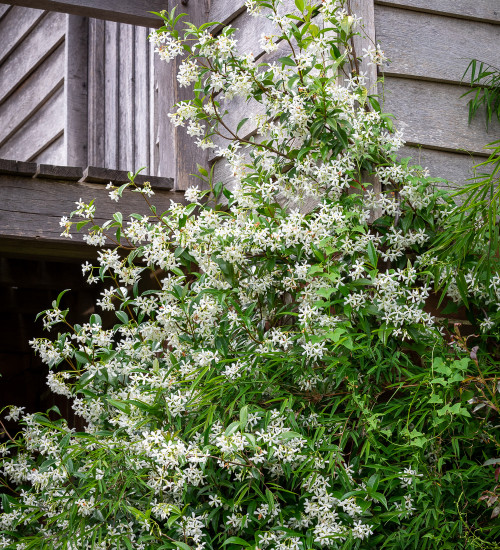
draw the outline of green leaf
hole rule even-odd
[[[295,0],[295,5],[300,12],[303,13],[305,6],[305,0]]]
[[[172,543],[177,547],[183,550],[193,550],[192,547],[191,547],[185,543],[177,541],[173,541]]]
[[[238,544],[247,547],[251,546],[251,544],[244,540],[238,537],[234,536],[229,538],[224,542],[223,542],[222,546],[225,546],[229,544]]]
[[[374,246],[371,240],[368,244],[367,251],[368,257],[372,266],[375,268],[377,267],[378,257]]]
[[[281,57],[283,58],[279,58],[277,62],[282,64],[283,65],[295,67],[296,65],[294,61],[289,57]]]
[[[128,315],[123,311],[119,310],[115,312],[117,318],[124,324],[128,324],[129,320]]]
[[[236,133],[240,132],[239,131],[248,120],[248,118],[245,118],[241,120],[237,126],[237,128]]]

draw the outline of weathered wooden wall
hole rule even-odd
[[[460,97],[467,89],[462,77],[471,59],[477,58],[498,66],[500,55],[500,0],[354,0],[350,0],[352,11],[364,17],[365,32],[381,45],[391,62],[384,70],[385,81],[378,88],[385,111],[394,114],[396,126],[403,131],[407,144],[401,152],[401,156],[412,156],[415,162],[428,167],[433,176],[449,179],[452,185],[461,185],[473,174],[472,167],[485,156],[484,145],[500,136],[500,125],[493,123],[487,133],[483,118],[479,116],[469,126],[467,99]],[[258,48],[258,38],[267,23],[260,18],[251,18],[244,10],[242,0],[212,0],[209,19],[239,28],[237,35],[240,51],[251,51],[262,61],[273,60],[284,53],[263,54]],[[230,124],[235,127],[239,120],[247,116],[249,106],[243,101],[234,101],[228,107]],[[230,175],[222,162],[216,165],[216,172],[223,181],[230,181]],[[293,0],[284,0],[284,7],[293,9]],[[357,52],[360,56],[365,44],[360,44]]]
[[[395,114],[397,126],[403,130],[407,145],[401,153],[405,156],[411,156],[418,162],[431,170],[432,175],[448,179],[455,185],[462,185],[473,173],[472,168],[475,163],[481,162],[484,155],[484,145],[500,137],[500,125],[494,122],[487,133],[483,116],[478,116],[469,126],[468,117],[467,97],[461,97],[467,89],[467,78],[462,84],[462,77],[471,59],[476,58],[498,67],[500,56],[500,1],[495,0],[375,0],[375,24],[376,38],[392,62],[384,70],[385,82],[380,88],[386,111]]]
[[[0,20],[0,158],[10,158],[22,160],[64,164],[66,160],[64,137],[65,120],[64,91],[66,15],[21,7],[1,5]]]

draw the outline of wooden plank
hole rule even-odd
[[[36,172],[37,168],[37,164],[33,162],[27,162],[12,160],[4,159],[0,159],[0,174],[10,174],[22,176],[33,176]]]
[[[240,14],[246,10],[244,0],[216,0],[211,2],[208,18],[208,21],[220,23],[222,25],[226,25],[230,23]]]
[[[107,184],[111,182],[116,185],[120,185],[129,181],[128,172],[126,171],[90,166],[84,169],[82,177],[80,181],[85,182]],[[147,181],[153,186],[151,187],[165,190],[169,190],[173,188],[173,179],[140,174],[135,179],[135,183],[142,184]]]
[[[105,22],[97,19],[90,19],[89,24],[88,83],[88,162],[93,165],[100,166],[104,166],[105,159],[104,152],[105,120],[105,96],[104,92],[105,50],[105,39],[104,41]]]
[[[26,7],[66,13],[94,18],[102,19],[148,27],[153,26],[160,26],[158,17],[148,12],[155,11],[159,12],[167,7],[165,0],[100,0],[97,2],[94,0],[11,0],[11,4]]]
[[[500,3],[496,0],[394,0],[375,0],[375,3],[381,5],[398,6],[406,9],[446,15],[471,20],[488,21],[494,23],[500,23]]]
[[[2,19],[12,7],[11,5],[5,4],[0,4],[0,19]]]
[[[500,58],[500,50],[499,29],[497,25],[421,12],[412,11],[391,7],[378,5],[375,10],[377,38],[391,62],[384,70],[385,74],[408,76],[460,83],[471,59],[475,58],[495,66]]]
[[[118,62],[120,54],[119,41],[119,23],[106,21],[105,24],[105,34],[104,89],[105,115],[104,134],[104,161],[102,165],[107,168],[118,168],[118,144],[120,133],[118,122]]]
[[[13,159],[30,161],[38,155],[51,143],[63,133],[64,129],[64,95],[62,87],[46,102],[44,106],[17,131],[0,149],[0,157]]]
[[[360,72],[365,73],[367,80],[366,85],[370,93],[376,93],[377,71],[377,66],[369,63],[367,58],[362,57],[364,54],[363,49],[368,49],[376,45],[375,26],[375,16],[373,0],[348,0],[349,11],[362,19],[361,26],[358,30],[362,36],[355,36],[352,41],[353,49],[353,55],[362,58],[359,62],[359,68]]]
[[[118,87],[119,107],[118,118],[119,132],[118,163],[117,168],[121,170],[135,171],[134,162],[134,143],[135,139],[134,126],[134,117],[135,113],[134,102],[135,81],[134,78],[134,64],[135,60],[134,51],[134,28],[130,25],[120,24],[119,29],[119,46],[120,50],[118,62]]]
[[[6,100],[9,95],[16,90],[17,87],[63,42],[65,34],[65,17],[57,13],[49,13],[42,19],[35,32],[30,33],[19,45],[2,65],[1,70],[3,75],[9,75],[9,77],[0,79],[0,103]]]
[[[50,179],[45,180],[6,175],[0,177],[0,243],[4,239],[13,241],[22,239],[30,240],[34,243],[62,243],[66,244],[67,239],[60,237],[61,230],[59,223],[60,216],[69,214],[75,207],[75,202],[81,200],[88,202],[96,198],[96,221],[101,222],[111,218],[112,214],[119,209],[126,218],[132,213],[148,214],[148,208],[142,196],[131,191],[125,191],[122,199],[118,204],[110,199],[104,185],[61,181]],[[159,211],[166,210],[170,205],[170,200],[183,201],[183,196],[169,191],[158,191],[153,199]],[[75,234],[72,242],[82,242],[81,234]]]
[[[54,165],[64,165],[66,162],[66,146],[64,133],[52,142],[31,160],[35,162],[40,163],[44,163]]]
[[[412,157],[412,164],[416,164],[429,169],[431,177],[446,179],[450,183],[445,183],[439,184],[439,187],[447,188],[451,191],[461,187],[466,184],[468,179],[474,176],[474,166],[483,161],[484,157],[476,155],[470,155],[459,153],[454,153],[418,147],[414,147],[404,146],[398,153],[398,158]]]
[[[185,129],[180,127],[175,129],[175,145],[176,151],[175,166],[176,172],[175,181],[176,189],[180,190],[184,190],[193,185],[199,185],[199,180],[191,174],[198,174],[197,165],[208,166],[208,153],[202,150],[196,146],[193,139],[187,135]],[[188,15],[187,20],[198,26],[207,21],[209,4],[208,0],[196,0],[185,5],[183,9]],[[193,86],[182,88],[176,85],[176,91],[175,102],[193,98]],[[171,64],[176,74],[182,59],[179,57]]]
[[[176,92],[177,86],[175,68],[175,64],[167,64],[154,52],[151,44],[151,60],[152,74],[150,114],[152,123],[151,140],[151,172],[157,176],[176,178],[176,141],[177,131],[170,122],[168,115],[173,109],[173,105],[176,101]]]
[[[79,181],[83,175],[83,169],[80,167],[66,166],[47,164],[39,164],[36,173],[34,177],[45,179],[54,179],[70,181]]]
[[[65,83],[65,94],[66,122],[65,126],[66,156],[65,163],[73,166],[78,165],[82,166],[87,165],[88,161],[88,43],[89,22],[88,18],[72,15],[67,15],[67,25],[65,45],[66,62]]]
[[[65,58],[64,45],[61,44],[18,88],[5,102],[0,105],[0,146],[24,124],[64,83]]]
[[[404,137],[409,144],[420,144],[429,147],[452,151],[457,150],[463,150],[481,154],[483,146],[497,138],[500,133],[500,124],[496,120],[491,123],[489,133],[486,132],[483,117],[476,117],[469,126],[467,100],[461,97],[465,88],[452,84],[438,83],[392,77],[386,77],[383,92],[384,100],[384,111],[394,114],[396,118],[396,126],[402,129]]]
[[[152,173],[149,167],[149,139],[150,129],[149,106],[149,74],[148,37],[148,30],[143,27],[134,27],[135,58],[134,65],[134,109],[135,113],[134,120],[134,133],[135,137],[134,158],[133,166],[137,170],[142,167],[146,167],[146,173]]]
[[[0,20],[0,35],[2,38],[2,43],[0,51],[0,64],[10,55],[13,49],[17,47],[32,30],[36,29],[37,25],[45,13],[43,9],[31,10],[21,7],[15,6]]]

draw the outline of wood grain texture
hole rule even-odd
[[[471,59],[475,58],[495,66],[500,58],[500,28],[494,24],[467,20],[379,5],[375,10],[377,38],[391,62],[384,69],[385,74],[411,76],[460,83]]]
[[[119,84],[118,78],[120,49],[119,40],[119,23],[106,21],[104,33],[105,47],[104,78],[103,86],[104,90],[105,112],[104,137],[104,162],[102,166],[109,168],[118,168],[118,144],[120,137],[118,122],[119,104],[118,88]]]
[[[362,59],[359,62],[359,68],[361,72],[366,74],[367,80],[367,87],[371,93],[376,93],[377,71],[377,66],[370,63],[368,59],[363,57],[365,52],[362,50],[372,48],[376,43],[375,16],[373,0],[349,0],[348,5],[351,13],[362,18],[361,26],[358,30],[361,36],[355,36],[352,41],[353,45],[353,54],[357,57]]]
[[[64,45],[61,44],[18,88],[5,102],[0,105],[0,146],[4,144],[45,102],[52,95],[63,85],[65,65]]]
[[[158,27],[158,17],[151,14],[150,11],[160,11],[167,8],[167,2],[164,0],[100,0],[97,2],[94,0],[10,0],[14,5],[66,13],[94,18],[103,19],[125,23],[149,27],[154,26]]]
[[[52,165],[57,165],[61,166],[66,164],[66,147],[65,136],[63,132],[58,138],[53,141],[31,160],[35,162],[40,163],[44,163]]]
[[[404,146],[398,153],[399,158],[412,157],[412,164],[416,164],[429,169],[431,177],[444,178],[449,183],[438,183],[439,187],[446,188],[452,191],[463,186],[469,178],[473,177],[475,171],[474,166],[483,161],[484,157],[476,155],[471,155],[434,150],[421,147],[414,147]]]
[[[134,125],[135,111],[134,101],[135,89],[134,67],[135,61],[134,27],[130,25],[120,24],[119,29],[119,47],[120,49],[118,61],[118,95],[119,101],[118,124],[119,145],[118,162],[117,168],[121,170],[135,171],[134,163],[135,129]]]
[[[1,67],[2,74],[9,77],[0,79],[0,104],[7,99],[8,96],[15,91],[22,81],[29,77],[32,72],[62,43],[64,39],[66,29],[65,22],[65,16],[57,13],[49,13],[42,19],[37,27],[35,32],[31,32],[18,46],[4,62]]]
[[[89,164],[100,166],[104,166],[105,160],[104,153],[105,119],[105,98],[104,85],[105,63],[105,22],[92,18],[89,22],[89,42],[88,65],[88,158]]]
[[[33,162],[28,162],[5,159],[0,159],[0,174],[10,174],[24,176],[33,176],[36,172],[37,168],[37,164]]]
[[[83,166],[88,164],[88,44],[89,22],[88,18],[72,15],[66,15],[67,27],[65,45],[66,60],[65,85],[65,97],[66,119],[65,128],[66,156],[65,163],[71,166]]]
[[[134,27],[134,80],[135,84],[134,89],[134,134],[135,138],[134,149],[134,159],[133,166],[135,171],[142,167],[146,167],[145,173],[152,174],[149,164],[150,155],[149,150],[150,119],[149,106],[149,95],[148,91],[149,81],[149,67],[148,44],[147,38],[148,34],[148,30],[143,27]]]
[[[7,58],[15,47],[24,40],[28,33],[35,29],[37,25],[45,14],[44,10],[37,9],[33,10],[15,6],[0,20],[0,35],[2,38],[0,52],[0,64]]]
[[[208,154],[196,146],[193,139],[186,134],[185,129],[180,127],[175,129],[175,168],[176,172],[175,179],[176,189],[180,190],[184,190],[191,186],[199,184],[199,180],[191,174],[198,174],[197,165],[208,166]],[[192,0],[182,10],[188,13],[188,20],[198,26],[207,21],[209,4],[206,0]],[[193,86],[185,88],[179,87],[176,82],[175,93],[175,102],[193,98]],[[171,65],[171,70],[175,70],[175,75],[182,60],[179,56]],[[166,120],[162,123],[167,124]]]
[[[80,167],[67,166],[50,164],[38,164],[36,173],[34,177],[45,179],[54,179],[72,181],[79,181],[83,175],[83,169]]]
[[[0,20],[4,17],[11,8],[13,6],[6,4],[0,4]]]
[[[230,23],[240,14],[245,10],[244,0],[212,0],[211,3],[208,17],[208,21],[220,23],[222,25],[226,25]]]
[[[386,77],[383,93],[384,105],[384,111],[396,115],[395,126],[401,128],[407,142],[447,150],[465,150],[481,154],[483,146],[500,136],[500,124],[496,121],[492,122],[489,133],[486,132],[483,117],[478,117],[469,125],[467,121],[468,117],[467,99],[461,97],[464,91],[462,87],[452,84],[438,83],[391,77]]]
[[[459,17],[470,20],[489,21],[495,23],[500,23],[500,3],[496,0],[375,0],[375,3],[381,5],[396,5],[408,9]]]
[[[111,218],[112,214],[119,209],[125,217],[134,212],[148,214],[147,206],[142,196],[131,191],[125,191],[118,205],[109,199],[108,192],[103,184],[92,184],[50,179],[43,179],[5,175],[0,175],[0,239],[31,239],[39,243],[66,243],[67,239],[60,237],[61,230],[59,223],[61,215],[68,215],[74,208],[74,203],[80,199],[88,202],[95,198],[97,206],[96,219],[101,222]],[[170,207],[170,199],[183,201],[182,194],[158,191],[155,196],[155,203],[160,212]],[[75,233],[72,242],[82,242],[82,235]]]
[[[63,133],[64,129],[64,95],[63,88],[60,88],[57,93],[52,96],[36,114],[23,125],[0,149],[0,157],[10,159],[30,161],[38,155],[49,145]]]

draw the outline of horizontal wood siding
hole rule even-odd
[[[0,157],[23,161],[41,157],[45,163],[66,163],[66,155],[62,146],[65,124],[64,78],[65,72],[65,61],[64,46],[67,15],[56,13],[50,13],[40,10],[15,6],[8,10],[0,21],[0,76]]]
[[[479,162],[486,154],[483,147],[500,136],[500,125],[495,121],[486,132],[484,117],[478,116],[469,126],[468,117],[467,97],[461,97],[467,90],[467,76],[462,83],[462,78],[471,59],[476,58],[496,66],[500,57],[500,1],[494,0],[375,0],[375,17],[376,39],[381,45],[390,61],[383,70],[385,81],[379,88],[384,110],[395,115],[395,125],[401,129],[408,146],[402,153],[402,157],[415,152],[415,161],[428,166],[433,176],[449,178],[453,185],[463,185],[473,173],[472,168],[475,161]]]
[[[437,13],[442,15],[462,18],[470,20],[476,20],[489,22],[500,23],[500,3],[496,0],[376,0],[376,3],[382,5],[399,6],[406,9],[416,10],[431,13]]]

